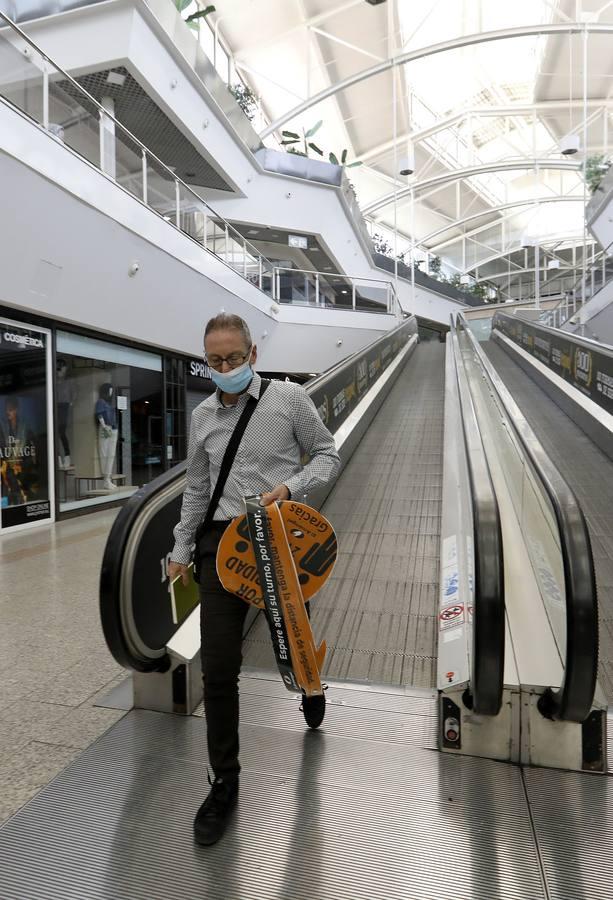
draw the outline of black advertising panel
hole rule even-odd
[[[351,365],[343,367],[320,385],[314,385],[311,390],[307,389],[324,423],[333,435],[355,408],[366,393],[382,375],[416,331],[416,327],[412,319],[402,327],[394,330],[392,334],[382,339],[364,353],[359,355]]]
[[[0,520],[2,529],[50,519],[52,514],[49,478],[49,436],[47,371],[48,333],[0,321]]]
[[[518,317],[496,313],[493,320],[493,327],[586,396],[606,411],[613,414],[613,354],[595,348],[571,334],[567,335],[522,319]]]

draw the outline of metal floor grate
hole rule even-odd
[[[262,679],[243,680],[242,762],[241,796],[237,814],[221,844],[204,849],[192,843],[192,819],[207,789],[204,723],[197,717],[183,718],[143,711],[132,711],[60,775],[0,830],[1,900],[192,900],[203,897],[221,900],[387,900],[544,898],[540,868],[520,770],[500,763],[443,755],[422,748],[416,734],[436,705],[432,696],[339,689],[320,732],[309,732],[301,722],[296,701],[276,697],[280,684]]]

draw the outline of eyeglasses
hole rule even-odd
[[[245,362],[250,355],[251,354],[252,346],[250,346],[246,354],[234,353],[231,354],[227,357],[222,357],[214,355],[209,356],[205,353],[204,358],[206,363],[214,370],[220,370],[225,361],[231,369],[236,368]]]

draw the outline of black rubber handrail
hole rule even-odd
[[[566,600],[566,651],[563,681],[559,689],[548,688],[539,700],[539,709],[545,717],[582,723],[591,712],[597,679],[599,641],[598,636],[598,612],[597,589],[590,537],[583,513],[575,494],[552,462],[502,381],[484,355],[476,340],[465,323],[461,322],[481,365],[502,405],[517,437],[553,509],[560,538]]]
[[[99,586],[99,600],[102,628],[108,646],[119,665],[139,671],[163,671],[168,665],[168,657],[145,658],[135,653],[130,647],[124,631],[121,605],[123,564],[129,537],[147,505],[156,497],[185,475],[187,462],[183,461],[160,475],[133,494],[119,512],[110,531],[103,556]]]
[[[169,658],[164,651],[145,653],[139,652],[126,633],[123,587],[126,550],[131,536],[137,532],[141,518],[160,494],[169,489],[186,475],[187,462],[182,462],[156,478],[133,495],[122,508],[114,522],[108,537],[103,557],[99,588],[100,613],[103,631],[109,649],[120,665],[138,671],[163,671],[169,666]],[[381,343],[402,331],[410,339],[417,330],[414,318],[410,317],[374,341],[367,347],[349,356],[304,385],[309,393],[316,399],[318,393],[335,374],[354,365],[358,359],[375,349]]]
[[[452,320],[451,337],[468,471],[473,523],[474,577],[473,640],[471,682],[466,701],[478,714],[494,716],[501,710],[504,688],[505,632],[504,559],[499,508],[469,388],[458,351],[456,330]],[[474,452],[475,443],[481,448],[481,452]]]

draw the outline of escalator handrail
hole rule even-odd
[[[132,495],[120,510],[113,524],[106,543],[102,561],[99,588],[99,602],[101,622],[105,639],[115,659],[124,667],[142,671],[163,670],[168,662],[164,657],[150,660],[145,660],[135,654],[129,646],[124,633],[121,604],[123,563],[129,537],[144,509],[153,499],[185,475],[187,468],[187,462],[183,461],[160,475]]]
[[[126,637],[123,610],[123,581],[125,556],[129,541],[146,509],[161,494],[185,477],[187,465],[185,460],[158,476],[131,496],[119,512],[111,528],[104,551],[99,586],[99,606],[103,632],[109,649],[121,666],[139,671],[162,671],[170,664],[166,653],[147,659],[132,647]],[[322,388],[331,377],[354,364],[359,357],[400,331],[405,329],[412,337],[416,332],[416,320],[411,316],[361,350],[350,355],[304,385],[310,395]]]
[[[474,711],[478,714],[494,716],[501,710],[504,688],[505,644],[505,625],[504,568],[502,534],[499,509],[493,483],[482,442],[477,418],[465,374],[460,372],[461,360],[458,352],[456,331],[452,320],[451,329],[451,341],[459,400],[460,414],[468,470],[473,524],[474,570],[473,640],[470,692]],[[476,439],[482,452],[475,452],[473,444]]]
[[[598,612],[597,589],[590,537],[584,515],[576,496],[549,457],[508,390],[481,349],[466,323],[462,319],[462,325],[480,362],[535,473],[553,509],[560,537],[566,600],[566,653],[563,680],[559,689],[548,688],[539,703],[539,708],[546,717],[582,723],[591,711],[596,687],[598,663]]]

